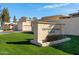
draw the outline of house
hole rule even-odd
[[[16,23],[4,22],[4,24],[2,26],[2,30],[7,31],[12,30],[10,31],[15,31],[16,29],[17,23]]]
[[[0,20],[0,32],[3,32],[1,22]]]
[[[27,17],[21,17],[17,24],[18,31],[28,31],[26,32],[31,31],[32,31],[31,22]]]
[[[1,29],[1,20],[0,22],[0,31]]]

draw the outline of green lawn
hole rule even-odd
[[[67,43],[63,45],[58,45],[62,47],[39,47],[39,46],[34,45],[29,42],[29,40],[32,40],[33,39],[33,34],[29,34],[29,33],[11,33],[11,34],[4,34],[4,35],[0,35],[0,53],[1,55],[52,55],[53,54],[53,55],[63,55],[63,54],[66,55],[66,54],[72,54],[66,51],[65,53],[64,50],[62,50],[62,49],[65,49],[65,50],[68,48],[66,46],[68,45],[70,47],[68,44],[70,44],[71,46],[72,46],[72,48],[74,48],[73,45],[75,42],[76,44],[74,46],[76,46],[76,44],[78,44],[78,42],[76,43],[76,41],[73,39],[70,43]],[[78,48],[77,50],[79,51],[78,49],[79,49],[79,48],[78,48],[79,46],[77,47],[76,48]],[[73,44],[72,41],[75,41]],[[78,39],[76,39],[77,41],[79,41]],[[62,49],[59,49],[59,48],[62,48]],[[72,49],[69,50],[70,51],[71,50],[72,51]],[[71,45],[70,43],[72,43]],[[73,37],[74,38],[74,37]],[[67,45],[66,44],[67,44]],[[66,49],[65,48],[66,48]]]
[[[71,54],[79,55],[79,36],[75,36],[71,35],[67,37],[71,37],[71,40],[70,41],[59,44],[55,45],[54,48],[58,49]]]

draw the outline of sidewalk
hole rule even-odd
[[[16,33],[20,33],[22,31],[16,31],[12,32],[0,32],[0,36],[1,34],[5,34]]]
[[[10,34],[10,32],[0,32],[0,34]]]

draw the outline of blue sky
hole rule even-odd
[[[3,3],[5,4],[0,4],[0,9],[7,8],[8,8],[10,12],[9,11],[10,15],[12,21],[14,15],[15,16],[16,16],[18,20],[21,16],[23,16],[31,17],[35,16],[39,18],[46,16],[57,15],[63,14],[66,15],[72,13],[78,12],[79,8],[79,4],[77,3]]]

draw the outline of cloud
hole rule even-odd
[[[79,8],[66,8],[61,10],[65,10],[63,12],[69,13],[73,13],[78,12]]]
[[[70,4],[71,3],[63,3],[61,4],[52,4],[46,5],[39,9],[50,9],[62,7]]]

